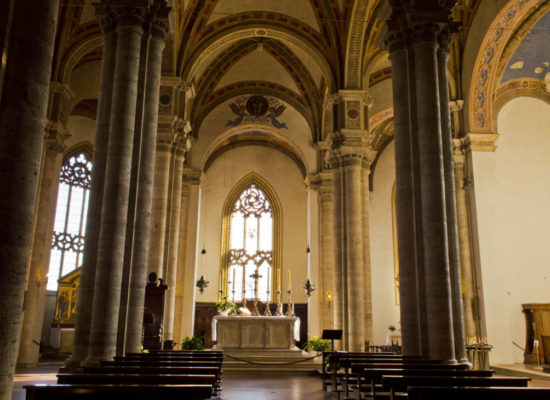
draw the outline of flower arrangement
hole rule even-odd
[[[306,351],[313,351],[317,352],[330,351],[331,349],[331,345],[329,340],[325,340],[315,336],[313,336],[312,339],[308,340],[304,346],[302,347]]]
[[[186,336],[184,340],[181,345],[181,350],[202,350],[204,347],[203,342],[203,338],[201,337],[197,337],[193,336],[193,337]]]
[[[229,300],[228,300],[227,296],[224,296],[222,300],[216,303],[216,308],[220,311],[224,311],[235,310],[239,307],[237,305]]]

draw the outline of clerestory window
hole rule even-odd
[[[58,279],[79,267],[82,261],[84,246],[84,237],[91,177],[92,163],[83,151],[66,158],[61,169],[55,218],[47,286],[47,290],[57,290]]]

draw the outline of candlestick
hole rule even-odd
[[[294,311],[294,306],[292,305],[291,296],[292,292],[290,288],[289,289],[287,293],[288,293],[288,300],[287,311],[284,315],[293,317],[295,316]]]
[[[283,315],[282,310],[281,296],[280,285],[277,290],[277,306],[275,315],[277,316],[281,316]]]

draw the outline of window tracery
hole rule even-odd
[[[84,248],[84,237],[90,185],[91,181],[92,163],[84,152],[80,152],[68,158],[63,164],[61,169],[52,242],[47,289],[57,291],[58,279],[81,265]]]

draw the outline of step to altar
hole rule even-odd
[[[266,349],[224,349],[223,369],[224,373],[244,374],[251,373],[289,373],[312,374],[320,372],[322,365],[322,356],[312,359],[315,355],[303,351],[298,349],[294,350]]]

